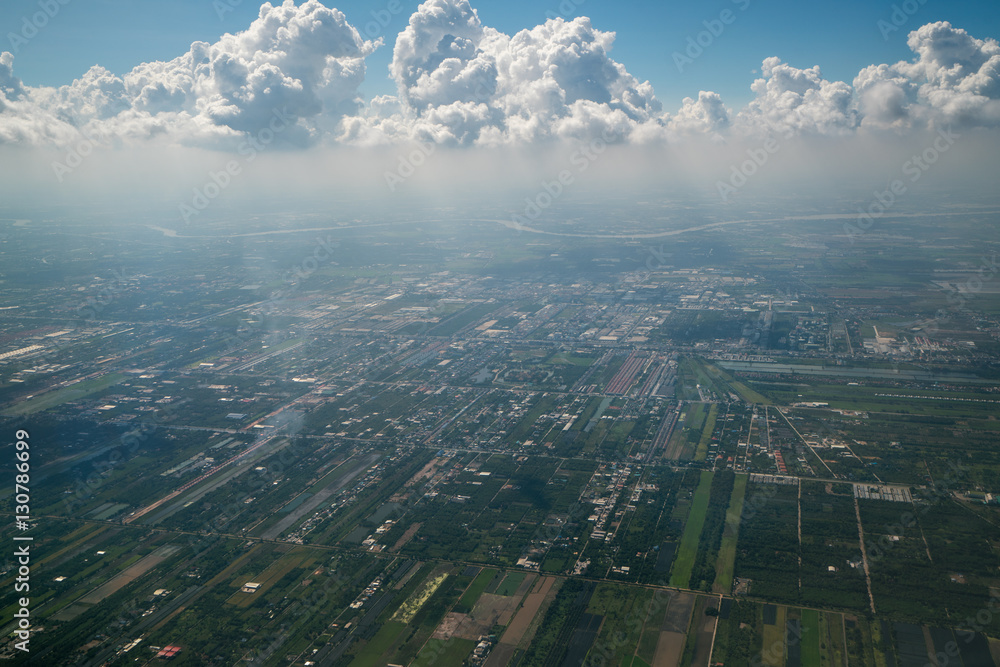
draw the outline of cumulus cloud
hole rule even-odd
[[[844,82],[823,80],[819,66],[806,69],[799,69],[783,63],[776,56],[764,60],[762,66],[763,77],[754,81],[750,89],[757,95],[738,116],[737,123],[751,131],[788,136],[801,134],[840,135],[850,134],[859,124],[858,114],[854,107],[851,87]]]
[[[354,144],[382,143],[405,139],[476,145],[528,144],[547,139],[586,139],[609,134],[629,143],[675,141],[698,137],[722,140],[729,136],[851,136],[861,127],[908,131],[937,125],[996,126],[1000,121],[1000,48],[994,40],[978,40],[944,22],[926,25],[910,34],[908,44],[916,56],[912,62],[874,65],[861,71],[852,84],[824,79],[819,66],[800,69],[771,56],[762,62],[762,76],[750,85],[755,99],[734,115],[715,92],[701,91],[697,99],[685,98],[676,114],[666,114],[648,82],[641,83],[609,55],[616,35],[595,29],[586,17],[568,21],[556,18],[510,37],[483,25],[467,0],[429,0],[421,5],[397,40],[390,72],[399,89],[391,113],[380,115],[373,105],[344,125],[343,140]]]
[[[400,109],[388,118],[368,115],[346,124],[345,140],[352,141],[395,137],[475,145],[524,144],[559,138],[587,139],[607,132],[624,141],[645,124],[660,125],[661,106],[648,82],[640,83],[609,55],[616,35],[598,30],[583,16],[570,22],[558,17],[511,37],[483,25],[467,0],[429,0],[420,5],[396,41],[390,73],[397,86]]]
[[[4,51],[0,56],[0,144],[16,144],[33,146],[42,144],[61,145],[74,140],[79,134],[77,130],[46,109],[41,108],[27,98],[33,91],[25,86],[13,72],[13,55]]]
[[[724,104],[720,95],[714,92],[700,91],[697,100],[690,98],[684,98],[681,109],[670,119],[668,126],[673,135],[681,137],[706,136],[716,140],[721,139],[724,133],[730,128],[732,120],[730,111]]]
[[[853,83],[862,117],[862,126],[903,131],[912,129],[916,111],[912,102],[916,92],[916,85],[907,78],[895,72],[890,65],[883,64],[868,66],[858,74]]]
[[[993,39],[980,40],[945,21],[925,25],[910,33],[907,44],[916,56],[912,61],[902,61],[893,65],[873,65],[861,71],[854,81],[865,125],[878,128],[909,129],[915,127],[939,127],[953,125],[961,127],[994,127],[1000,124],[1000,45]]]
[[[0,119],[0,125],[12,127],[27,122],[23,115],[52,116],[77,131],[131,141],[164,137],[169,143],[211,145],[266,127],[277,110],[293,120],[293,128],[284,137],[288,142],[307,144],[343,116],[356,113],[361,103],[357,91],[365,76],[365,59],[378,45],[364,40],[339,10],[327,8],[316,0],[309,0],[299,6],[288,0],[280,5],[263,4],[258,17],[245,32],[223,35],[216,43],[194,42],[188,52],[170,61],[145,63],[120,77],[96,65],[83,76],[63,87],[31,89],[24,109],[6,109]],[[6,53],[0,67],[0,85],[9,99],[7,79],[11,77],[12,58]],[[40,132],[26,139],[37,141],[55,140],[51,133]],[[0,138],[14,133],[3,131]]]
[[[799,69],[773,56],[763,61],[761,77],[752,83],[753,100],[739,112],[729,109],[717,93],[705,90],[683,100],[675,113],[666,112],[649,82],[641,82],[611,56],[616,34],[593,27],[589,18],[554,18],[510,36],[484,25],[468,0],[424,0],[394,42],[389,74],[397,93],[363,102],[358,91],[366,75],[366,59],[382,42],[365,40],[344,14],[315,0],[286,0],[280,5],[265,4],[246,31],[221,36],[215,43],[197,42],[174,60],[147,62],[120,76],[96,65],[72,83],[57,88],[25,86],[15,75],[13,55],[0,54],[0,143],[64,146],[87,136],[122,145],[161,144],[233,149],[243,138],[267,126],[277,112],[290,122],[278,141],[295,147],[330,142],[365,147],[416,141],[459,146],[521,146],[550,141],[589,141],[598,137],[628,144],[663,144],[703,138],[716,142],[760,136],[848,136],[863,128],[907,132],[946,125],[994,127],[1000,123],[1000,47],[994,39],[980,40],[946,22],[928,24],[909,34],[914,60],[866,67],[849,83],[824,79],[818,66]]]
[[[14,100],[20,97],[24,91],[22,83],[13,73],[13,55],[8,52],[3,52],[0,56],[0,93],[6,100]]]
[[[484,30],[476,12],[466,0],[430,0],[419,6],[411,17],[408,25],[397,37],[389,72],[397,85],[403,103],[418,110],[460,102],[482,101],[495,90],[496,66],[479,48],[484,36]]]

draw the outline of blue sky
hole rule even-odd
[[[913,57],[905,43],[907,32],[931,21],[946,20],[980,38],[1000,37],[1000,8],[997,4],[967,1],[911,0],[916,10],[899,29],[884,39],[877,21],[891,21],[894,3],[848,0],[837,2],[791,2],[783,0],[717,0],[701,3],[642,1],[568,0],[566,6],[577,4],[576,14],[591,16],[595,27],[618,33],[612,56],[640,80],[649,80],[666,108],[674,109],[682,98],[706,89],[718,92],[728,105],[740,106],[751,98],[749,87],[764,57],[776,56],[800,69],[820,64],[825,78],[850,82],[861,68],[872,63],[890,63]],[[112,0],[69,0],[39,33],[15,54],[14,71],[27,85],[65,85],[97,63],[120,75],[143,61],[168,60],[186,51],[193,40],[215,41],[221,33],[242,31],[257,16],[259,3],[243,0],[220,19],[212,0],[174,0],[167,2]],[[558,1],[506,0],[502,2],[473,2],[484,24],[510,34],[543,22],[547,12],[561,13]],[[385,30],[386,45],[368,59],[368,77],[360,92],[366,97],[396,91],[386,75],[393,41],[419,3],[402,1],[403,10],[393,18]],[[715,19],[728,8],[736,17],[696,60],[679,73],[670,54],[686,49],[687,40],[705,29],[702,22]],[[23,18],[39,11],[38,0],[7,0],[0,6],[1,50],[12,50],[7,34],[20,28]],[[351,23],[363,30],[375,11],[385,10],[390,0],[329,0],[324,3],[342,10]]]

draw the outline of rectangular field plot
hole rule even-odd
[[[712,656],[712,663],[744,667],[764,665],[775,667],[830,667],[879,665],[883,666],[916,667],[955,665],[993,667],[999,665],[989,639],[984,634],[902,622],[874,621],[859,615],[739,600],[734,600],[721,608]]]
[[[894,617],[919,619],[925,622],[949,625],[957,618],[973,617],[989,599],[989,589],[1000,584],[995,568],[996,559],[987,537],[991,528],[983,520],[950,499],[941,499],[933,504],[925,502],[907,505],[879,500],[859,500],[864,530],[876,610]],[[999,619],[989,618],[987,631],[1000,632]],[[939,601],[949,600],[946,613]],[[941,539],[946,532],[949,538]]]
[[[578,664],[647,665],[651,667],[679,667],[683,665],[709,666],[720,605],[718,597],[663,589],[639,588],[631,585],[608,583],[597,584],[569,579],[564,585],[548,609],[531,645],[518,665],[563,665]],[[491,659],[487,667],[498,667],[501,663]]]
[[[413,664],[414,667],[461,667],[467,656],[476,648],[476,641],[467,639],[455,638],[444,640],[431,638],[421,650]]]
[[[867,601],[867,587],[862,568],[850,564],[860,562],[861,552],[853,496],[840,493],[832,484],[817,482],[803,482],[801,486],[801,515],[802,527],[801,550],[801,603],[825,607],[863,609]]]
[[[697,554],[699,541],[708,509],[713,476],[711,472],[703,471],[693,497],[676,559],[671,574],[670,585],[683,588],[688,587]]]
[[[743,506],[748,482],[748,475],[737,475],[734,483],[730,505],[726,513],[724,530],[716,567],[716,578],[713,587],[714,592],[727,594],[731,592],[739,528],[742,517]]]
[[[742,588],[755,596],[777,601],[797,602],[799,597],[798,532],[798,519],[797,486],[761,483],[750,483],[747,489],[739,532],[735,574],[737,581],[734,590]]]

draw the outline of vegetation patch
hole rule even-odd
[[[423,606],[445,581],[449,575],[444,573],[427,582],[402,604],[390,620],[397,621],[406,624],[410,623]]]
[[[670,585],[676,587],[685,588],[689,586],[691,574],[697,556],[699,540],[708,508],[713,474],[708,471],[703,471],[693,499],[692,504],[681,540],[676,560],[671,574]]]

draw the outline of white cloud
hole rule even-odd
[[[293,121],[277,141],[292,146],[339,143],[365,147],[417,141],[459,146],[520,146],[549,141],[584,141],[611,136],[623,144],[663,144],[705,138],[717,142],[770,133],[785,136],[850,136],[860,128],[904,133],[941,126],[988,127],[1000,126],[1000,47],[994,39],[979,40],[945,22],[928,24],[908,35],[913,61],[867,66],[851,84],[824,79],[818,66],[799,70],[775,57],[764,59],[761,77],[750,85],[755,98],[738,113],[728,109],[719,94],[706,90],[683,100],[675,114],[665,113],[649,82],[641,82],[610,56],[616,34],[595,28],[588,18],[554,18],[510,36],[484,25],[468,0],[425,0],[396,39],[389,72],[398,92],[363,102],[358,91],[366,75],[366,59],[382,42],[365,41],[342,13],[315,0],[279,4],[265,4],[246,31],[221,36],[215,43],[197,42],[174,60],[144,63],[120,77],[98,65],[62,88],[24,86],[14,73],[13,55],[0,54],[0,143],[66,147],[86,134],[116,145],[160,144],[232,149],[248,134],[264,128],[279,109]]]
[[[62,145],[73,141],[79,137],[79,132],[72,126],[56,117],[52,112],[40,107],[28,98],[36,92],[25,87],[13,72],[13,55],[4,51],[0,56],[0,144],[41,145]]]
[[[707,137],[718,140],[731,126],[731,113],[717,93],[700,90],[697,101],[691,98],[685,98],[680,109],[674,117],[670,119],[668,126],[672,133],[680,138],[691,137]]]
[[[778,134],[785,136],[802,134],[835,135],[847,135],[855,130],[859,121],[857,112],[854,107],[851,87],[844,82],[823,80],[819,66],[806,69],[798,69],[784,63],[776,56],[763,60],[761,78],[754,81],[750,88],[757,96],[739,114],[737,120],[738,125],[753,133]]]
[[[403,138],[469,145],[525,144],[555,138],[589,139],[609,130],[624,140],[645,123],[659,123],[660,107],[648,82],[640,83],[609,56],[615,34],[595,29],[586,17],[568,21],[557,18],[511,37],[483,25],[467,0],[429,0],[421,4],[397,39],[390,71],[397,86],[402,109],[388,118],[365,115],[346,123],[344,138],[349,141],[369,141],[373,133],[386,138],[400,132]]]
[[[0,93],[6,100],[13,100],[18,98],[22,95],[24,91],[22,83],[13,73],[13,55],[8,52],[3,52],[0,56]]]
[[[356,113],[361,102],[357,91],[365,76],[364,60],[378,45],[364,40],[341,12],[311,0],[297,6],[290,0],[280,5],[263,4],[258,17],[245,32],[223,35],[216,43],[194,42],[188,52],[170,61],[144,63],[120,78],[97,65],[71,84],[56,89],[44,88],[30,89],[31,106],[17,111],[43,117],[47,113],[69,126],[126,141],[158,139],[180,144],[217,145],[265,127],[278,109],[298,123],[282,137],[287,142],[307,144],[343,116]],[[23,125],[26,120],[8,109],[0,118],[0,127]],[[21,132],[22,140],[41,141],[54,140],[53,133],[37,132],[31,137]],[[10,73],[11,59],[7,54],[0,70],[0,86]],[[2,138],[14,133],[0,130]]]
[[[455,102],[482,101],[491,92],[496,80],[496,67],[479,48],[484,36],[484,30],[475,11],[470,6],[468,0],[430,0],[420,5],[411,17],[408,25],[397,37],[389,72],[397,85],[401,100],[410,107],[418,111]],[[480,83],[490,86],[491,90],[476,90]]]
[[[890,65],[881,64],[869,66],[861,71],[854,80],[853,85],[859,101],[859,108],[862,114],[862,126],[905,131],[912,128],[914,110],[912,100],[916,93],[916,87],[910,80],[894,71]]]
[[[901,129],[954,126],[963,127],[994,127],[1000,124],[1000,45],[993,39],[980,40],[944,21],[925,25],[910,33],[907,43],[916,56],[911,62],[902,61],[893,65],[874,65],[862,70],[854,82],[861,108],[865,113],[864,125],[872,127]]]

